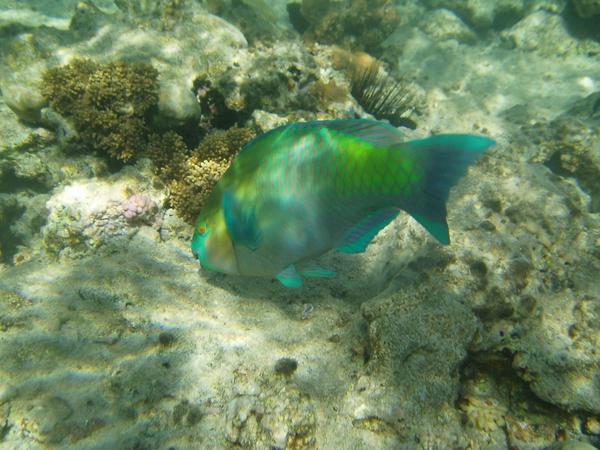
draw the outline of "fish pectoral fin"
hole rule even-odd
[[[310,264],[305,266],[301,268],[300,273],[303,276],[309,278],[332,278],[336,276],[336,272],[319,266],[314,264]]]
[[[284,286],[288,288],[299,288],[303,285],[303,281],[299,273],[295,270],[294,264],[287,267],[276,276],[277,280]]]
[[[388,208],[380,210],[368,215],[364,218],[356,225],[350,229],[341,245],[336,248],[343,253],[363,253],[373,238],[399,214],[399,210],[395,208]]]
[[[223,194],[223,205],[224,217],[227,228],[234,243],[243,245],[254,251],[258,248],[261,238],[261,234],[258,229],[255,210],[249,207],[245,207],[229,190]]]

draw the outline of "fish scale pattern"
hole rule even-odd
[[[194,235],[192,248],[208,265],[226,273],[275,277],[288,287],[301,287],[301,270],[294,267],[333,248],[349,253],[363,253],[374,236],[395,217],[400,209],[407,211],[443,244],[449,243],[445,203],[450,189],[467,169],[494,142],[486,138],[469,135],[440,135],[419,141],[402,142],[399,131],[385,123],[359,119],[289,124],[267,133],[254,141],[242,150],[213,193],[213,203],[223,208],[199,217],[198,222],[207,230]],[[224,216],[227,228],[211,226]],[[313,272],[325,276],[329,271]]]

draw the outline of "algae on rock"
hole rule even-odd
[[[400,22],[400,16],[393,2],[389,0],[366,1],[362,0],[354,1],[346,0],[341,2],[333,0],[303,0],[300,9],[296,12],[300,14],[308,24],[308,28],[304,31],[304,35],[308,38],[324,44],[334,44],[356,50],[376,51],[384,40],[393,32]]]
[[[433,8],[445,8],[456,13],[462,19],[476,29],[482,30],[493,28],[500,30],[512,25],[522,18],[526,10],[526,0],[506,0],[492,1],[470,0],[426,0],[427,5]]]
[[[600,1],[596,0],[573,0],[573,3],[579,15],[584,18],[589,18],[600,15]]]

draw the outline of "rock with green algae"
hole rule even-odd
[[[472,29],[468,26],[453,12],[447,9],[436,9],[425,15],[418,27],[434,39],[439,41],[453,39],[460,42],[473,44],[476,40],[476,36]]]
[[[520,153],[529,161],[543,163],[559,176],[575,179],[590,197],[590,211],[594,213],[600,211],[600,140],[599,136],[600,124],[600,92],[596,92],[574,103],[570,109],[552,121],[535,121],[529,124],[522,125],[516,136],[517,142],[524,143],[531,141],[537,142],[538,146],[528,146],[526,151]]]
[[[547,56],[566,55],[580,47],[580,43],[569,34],[564,20],[560,15],[551,13],[547,11],[535,11],[525,17],[510,28],[502,31],[501,35],[505,42],[516,48],[528,51],[535,51]]]
[[[487,29],[491,28],[502,29],[518,21],[526,10],[526,2],[523,0],[504,0],[496,1],[474,0],[427,0],[426,4],[433,8],[445,8],[451,10],[473,27],[477,29]]]
[[[8,109],[4,103],[0,101],[0,127],[3,140],[0,146],[0,207],[2,218],[0,222],[0,239],[3,250],[2,260],[7,263],[20,263],[35,256],[41,249],[39,231],[47,215],[46,202],[55,186],[77,178],[99,176],[106,172],[106,163],[91,155],[65,155],[58,146],[54,134],[42,128],[32,128],[24,124]]]
[[[596,0],[573,0],[573,3],[577,12],[581,17],[585,18],[589,18],[600,15],[600,1]]]
[[[321,43],[338,45],[349,49],[358,50],[374,51],[378,49],[384,40],[393,32],[400,22],[401,17],[394,4],[388,0],[366,1],[335,1],[303,0],[300,9],[297,11],[307,23],[309,27],[303,32],[306,37]]]

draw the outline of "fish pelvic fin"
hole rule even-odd
[[[300,275],[296,270],[295,265],[290,265],[277,274],[276,278],[281,284],[287,288],[292,288],[294,289],[302,287],[303,283],[302,277]]]
[[[414,217],[423,227],[441,243],[446,245],[450,243],[449,232],[446,218],[447,214],[446,205],[450,190],[466,172],[469,166],[479,160],[488,148],[496,143],[487,137],[465,134],[448,134],[432,136],[426,139],[407,142],[399,145],[399,149],[410,154],[414,161],[421,166],[424,175],[414,193],[401,207]]]
[[[400,211],[396,208],[387,208],[368,215],[363,219],[348,232],[344,238],[342,244],[337,247],[337,250],[346,253],[363,253],[374,237],[398,215]]]
[[[309,264],[300,268],[300,274],[307,278],[333,278],[336,276],[336,272],[322,267],[315,264]]]

